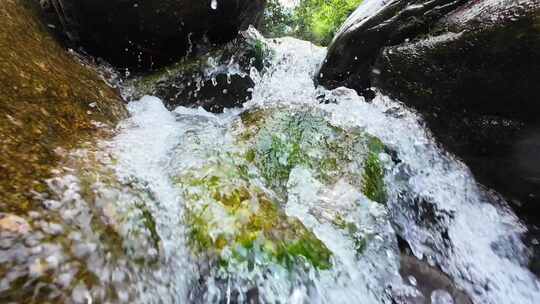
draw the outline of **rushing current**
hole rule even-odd
[[[2,238],[2,263],[9,266],[0,279],[0,299],[42,302],[51,299],[77,303],[415,303],[417,277],[401,275],[403,249],[400,243],[406,243],[414,256],[446,274],[474,303],[540,303],[540,281],[527,269],[528,253],[520,237],[527,231],[499,196],[477,184],[467,167],[437,146],[419,116],[396,101],[379,94],[369,103],[350,89],[340,88],[330,91],[315,86],[312,79],[327,50],[303,41],[284,38],[266,42],[272,51],[271,63],[264,73],[251,72],[256,83],[251,100],[241,109],[226,110],[224,114],[212,114],[200,109],[179,108],[169,112],[157,97],[146,96],[127,105],[131,115],[104,141],[72,151],[59,151],[66,160],[48,183],[55,196],[42,197],[43,211],[30,213],[32,232],[21,238]],[[429,296],[432,303],[455,303],[450,290],[436,289]]]

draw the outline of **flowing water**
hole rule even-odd
[[[440,268],[476,303],[540,303],[540,281],[527,270],[528,253],[520,238],[526,230],[500,197],[477,184],[466,166],[438,148],[418,116],[399,103],[380,94],[370,103],[346,87],[328,91],[314,86],[312,78],[327,51],[290,37],[267,42],[272,51],[271,63],[263,75],[254,70],[251,75],[256,81],[253,97],[242,109],[227,110],[224,114],[212,114],[200,109],[179,108],[169,112],[158,98],[148,96],[127,105],[131,114],[107,140],[72,151],[61,151],[66,161],[48,182],[53,195],[41,197],[43,208],[29,214],[30,234],[1,236],[0,251],[0,300],[7,302],[142,303],[378,303],[405,302],[418,294],[411,278],[401,278],[399,238],[407,242],[416,257]],[[438,290],[431,295],[432,303],[453,303],[446,292]]]

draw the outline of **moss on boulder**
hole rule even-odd
[[[243,113],[242,120],[245,127],[244,132],[241,137],[249,142],[252,147],[246,154],[246,159],[256,165],[267,183],[273,188],[281,192],[285,191],[291,170],[297,166],[302,166],[311,170],[315,173],[315,177],[328,184],[334,183],[338,180],[344,178],[352,185],[358,186],[369,199],[381,203],[386,203],[386,195],[384,181],[384,169],[378,155],[384,152],[385,146],[380,140],[359,129],[347,130],[331,125],[322,112],[316,110],[282,109],[274,110],[257,110]]]
[[[289,269],[303,266],[305,262],[317,269],[327,269],[331,267],[331,253],[322,242],[297,219],[288,217],[279,207],[278,203],[270,195],[250,181],[242,167],[248,165],[239,158],[237,164],[224,159],[210,163],[198,170],[194,170],[177,178],[177,182],[183,190],[187,207],[186,222],[190,228],[188,236],[190,245],[195,255],[209,256],[225,270],[237,264],[246,262],[250,265],[265,268],[272,264],[278,264]]]
[[[0,98],[0,191],[3,195],[0,199],[0,209],[9,212],[22,213],[32,208],[32,191],[40,192],[46,188],[41,180],[50,176],[50,170],[60,158],[54,151],[59,147],[70,149],[82,140],[89,139],[96,134],[98,124],[112,125],[121,118],[127,116],[119,95],[104,82],[95,70],[77,59],[59,46],[39,19],[37,9],[32,1],[5,0],[0,8]]]

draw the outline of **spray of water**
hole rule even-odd
[[[416,294],[413,277],[404,282],[399,274],[400,258],[397,237],[407,241],[415,256],[439,267],[477,303],[536,303],[540,301],[540,282],[526,269],[527,255],[520,238],[525,229],[500,198],[479,186],[463,164],[439,149],[417,115],[399,103],[380,94],[370,103],[346,87],[330,91],[315,87],[312,80],[326,50],[289,37],[267,42],[273,50],[271,64],[262,75],[253,69],[251,77],[256,80],[253,97],[244,107],[216,115],[200,109],[179,108],[172,112],[166,110],[159,99],[148,96],[129,104],[130,118],[122,123],[114,136],[93,147],[82,148],[65,155],[66,163],[49,182],[53,196],[43,200],[44,212],[34,212],[30,223],[34,230],[23,241],[13,240],[3,246],[20,259],[7,259],[11,267],[0,281],[0,295],[10,300],[26,290],[33,299],[51,298],[80,303],[96,302],[192,303],[219,303],[259,301],[273,303],[391,303],[394,298]],[[382,172],[383,194],[365,190],[367,170]],[[433,303],[449,303],[448,294],[438,290],[431,295]],[[370,158],[381,168],[368,169],[366,159]],[[30,281],[22,289],[17,283],[22,277]],[[283,239],[303,246],[287,247]],[[380,150],[371,150],[370,140],[376,142]],[[293,161],[300,151],[306,157]]]

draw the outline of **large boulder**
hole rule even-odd
[[[328,87],[347,86],[361,92],[371,87],[375,87],[418,110],[423,115],[434,134],[445,147],[463,159],[482,183],[506,195],[523,215],[534,223],[540,223],[540,196],[539,121],[540,107],[536,89],[540,80],[540,0],[417,1],[384,1],[370,0],[360,6],[336,36],[318,77],[320,83]]]
[[[540,103],[538,97],[538,85],[540,81],[540,0],[513,1],[509,0],[483,0],[470,2],[449,14],[435,24],[430,35],[402,44],[385,48],[378,59],[371,77],[373,85],[419,110],[424,116],[433,132],[446,147],[464,160],[483,183],[522,203],[523,214],[534,218],[534,222],[540,222],[540,134],[539,127]]]
[[[505,0],[484,0],[472,2],[456,10],[437,23],[431,35],[395,46],[385,48],[374,69],[373,84],[416,108],[436,107],[449,111],[461,111],[465,110],[485,115],[496,115],[527,120],[535,120],[540,112],[540,107],[536,89],[540,79],[540,0],[519,1]]]
[[[94,137],[100,126],[113,126],[116,121],[126,115],[122,100],[114,89],[108,86],[95,69],[87,65],[58,45],[56,41],[37,16],[39,9],[33,1],[19,0],[4,0],[0,8],[0,89],[0,211],[22,214],[34,207],[34,196],[46,189],[43,179],[48,177],[59,160],[58,148],[68,149],[76,146],[80,141],[89,140]]]
[[[222,43],[232,40],[239,30],[245,29],[251,24],[259,23],[267,0],[148,0],[144,1],[130,0],[45,0],[50,3],[49,9],[55,12],[59,21],[71,39],[80,44],[92,54],[105,58],[118,67],[141,68],[149,68],[173,62],[206,38],[212,43]]]
[[[341,86],[345,86],[361,92],[371,87],[370,78],[373,65],[382,49],[386,46],[398,44],[409,38],[421,33],[427,32],[434,22],[467,0],[416,0],[412,1],[400,0],[365,0],[341,27],[328,49],[328,53],[317,77],[319,83],[329,88],[335,88]]]

